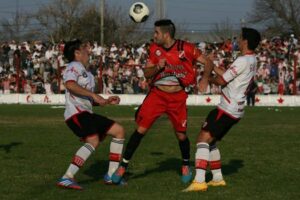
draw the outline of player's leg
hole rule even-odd
[[[61,178],[57,184],[59,186],[74,189],[82,189],[82,187],[78,185],[74,179],[74,177],[82,166],[83,166],[86,161],[95,150],[95,149],[98,145],[99,142],[98,135],[94,135],[86,138],[85,143],[83,146],[78,149],[73,158],[72,161],[69,166],[62,178]]]
[[[179,147],[181,152],[182,161],[182,165],[181,170],[182,174],[181,179],[183,183],[186,183],[191,181],[192,177],[192,172],[190,166],[190,142],[188,137],[186,133],[187,125],[187,113],[186,100],[187,96],[185,92],[182,92],[184,91],[176,93],[170,94],[170,98],[169,98],[167,114],[174,128],[176,136],[178,140]]]
[[[218,113],[217,122],[214,127],[215,127],[215,129],[211,128],[207,128],[215,138],[213,142],[210,143],[210,150],[209,161],[210,169],[212,173],[213,177],[212,180],[207,183],[208,186],[224,186],[227,184],[226,183],[223,177],[221,169],[221,157],[220,150],[217,148],[216,143],[217,140],[221,140],[228,132],[234,124],[235,124],[240,120],[238,119],[234,119],[228,115],[226,114],[221,110],[219,110]]]
[[[148,128],[146,128],[139,126],[133,133],[130,138],[127,144],[123,157],[121,164],[121,166],[125,167],[126,169],[128,166],[129,162],[131,159],[136,150],[140,144],[142,140],[142,139],[148,130]]]
[[[97,132],[97,134],[99,137],[98,141],[100,141],[104,140],[107,135],[113,136],[110,144],[109,163],[108,171],[105,175],[104,177],[104,181],[107,185],[112,183],[111,177],[113,173],[114,173],[118,166],[120,161],[124,143],[125,133],[124,129],[121,125],[110,119],[104,116],[96,114],[92,114],[92,116],[90,120],[86,125],[89,127],[94,127],[96,128],[91,128],[93,132]]]
[[[209,182],[208,183],[209,186],[225,186],[226,184],[226,182],[224,181],[221,169],[221,157],[220,152],[216,145],[216,142],[212,142],[210,145],[209,149],[210,149],[209,157],[209,161],[210,169],[212,173],[213,177],[211,181]]]
[[[251,99],[251,94],[249,94],[251,93],[247,94],[246,100],[247,102],[247,106],[251,106],[249,105],[253,102],[251,102],[252,98]]]
[[[178,141],[181,153],[182,160],[181,175],[182,173],[181,180],[183,183],[187,183],[191,181],[192,177],[192,171],[190,165],[190,143],[189,139],[185,133],[176,132],[176,134]]]
[[[113,137],[110,144],[109,164],[108,172],[105,174],[104,178],[104,182],[107,184],[112,184],[112,180],[111,179],[112,175],[116,170],[118,167],[121,160],[122,153],[125,137],[125,133],[124,129],[120,124],[116,123],[114,123],[109,130],[108,129],[107,135],[111,135]]]
[[[205,181],[205,176],[208,163],[209,159],[209,144],[213,139],[208,131],[201,130],[197,140],[197,148],[196,152],[195,161],[196,174],[193,182],[189,187],[182,191],[185,191],[183,192],[198,191],[206,191],[207,189],[207,185]]]
[[[122,181],[122,179],[126,171],[130,161],[132,157],[142,140],[148,129],[142,127],[138,127],[131,136],[128,142],[123,155],[122,161],[121,161],[119,166],[112,176],[112,181],[113,183],[118,184]]]
[[[182,191],[185,191],[183,192],[198,191],[206,191],[207,189],[207,185],[205,181],[205,177],[206,171],[208,165],[209,157],[209,143],[210,143],[214,140],[207,127],[214,127],[212,121],[213,123],[216,118],[217,114],[218,116],[218,111],[219,110],[215,109],[210,112],[205,121],[199,135],[198,135],[196,148],[197,147],[195,158],[195,162],[196,174],[193,182],[189,187]]]
[[[213,109],[209,114],[206,120],[203,125],[202,129],[198,137],[197,141],[196,162],[195,160],[196,171],[196,175],[193,183],[186,189],[184,191],[207,191],[207,185],[216,186],[222,186],[226,185],[225,181],[223,180],[216,182],[213,181],[206,184],[205,179],[205,175],[207,167],[209,161],[212,156],[214,160],[219,162],[214,163],[215,170],[217,170],[212,173],[216,172],[216,179],[220,179],[222,177],[220,173],[221,171],[217,168],[221,169],[220,160],[220,151],[212,151],[212,154],[210,154],[210,145],[208,144],[212,144],[217,140],[221,140],[234,124],[238,122],[238,119],[234,119],[230,117],[223,111],[219,109]]]
[[[153,92],[150,92],[150,93],[145,99],[143,103],[137,111],[136,114],[136,122],[138,125],[138,127],[133,133],[130,137],[124,152],[123,156],[122,161],[120,165],[112,177],[112,181],[115,183],[119,183],[122,179],[125,173],[129,163],[132,157],[142,140],[142,139],[154,122],[161,114],[165,112],[165,108],[160,97],[157,93]]]
[[[98,134],[92,134],[93,130],[86,126],[87,122],[91,120],[91,115],[88,113],[83,113],[81,114],[73,117],[66,122],[69,127],[76,135],[80,137],[84,140],[85,144],[78,149],[73,158],[67,170],[63,176],[59,181],[57,185],[62,187],[74,189],[82,189],[82,187],[77,184],[74,179],[74,177],[82,166],[83,166],[86,161],[95,150],[99,144],[99,138]]]
[[[252,93],[251,96],[252,106],[255,106],[255,93]]]

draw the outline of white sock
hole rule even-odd
[[[195,163],[196,173],[195,180],[200,183],[205,182],[205,175],[208,162],[209,158],[209,144],[207,143],[203,143],[197,143],[196,159]]]
[[[64,178],[74,178],[75,174],[77,173],[80,167],[82,167],[85,162],[88,158],[95,150],[95,148],[90,144],[88,143],[86,143],[78,150],[73,158],[72,163],[71,163],[63,177]]]
[[[110,144],[110,151],[109,160],[110,160],[109,164],[109,168],[107,174],[111,177],[112,175],[118,167],[120,162],[123,148],[124,140],[125,139],[122,139],[112,138],[112,140]]]
[[[214,145],[215,146],[210,147],[210,151],[209,158],[210,167],[213,177],[212,181],[219,181],[223,180],[223,178],[221,170],[221,158],[219,149]]]

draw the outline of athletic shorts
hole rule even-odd
[[[136,123],[140,126],[149,129],[157,118],[158,118],[165,113],[169,118],[176,132],[180,132],[185,133],[187,128],[187,111],[186,102],[187,96],[186,92],[182,90],[178,92],[172,93],[168,93],[161,90],[155,87],[153,87],[144,100],[142,104],[139,108],[136,113]]]
[[[216,140],[221,140],[231,128],[233,125],[237,123],[240,119],[231,117],[231,116],[222,110],[218,108],[216,108],[209,113],[202,127],[202,130],[208,131]]]
[[[71,130],[72,130],[74,134],[81,138],[83,140],[84,140],[88,137],[94,135],[99,135],[99,140],[101,141],[105,139],[107,132],[112,126],[112,125],[116,122],[106,117],[96,114],[92,114],[88,112],[81,112],[83,113],[76,114],[74,115],[66,121],[66,123]]]

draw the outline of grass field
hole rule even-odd
[[[157,121],[143,141],[133,158],[129,170],[127,187],[107,186],[102,183],[102,178],[108,167],[108,154],[110,138],[106,139],[89,159],[76,178],[85,189],[84,191],[74,191],[61,189],[55,186],[56,181],[65,171],[73,155],[81,144],[63,122],[63,108],[52,109],[51,106],[0,105],[0,200],[26,199],[35,200],[62,199],[98,199],[154,199],[158,200],[165,199],[267,199],[300,199],[300,164],[299,160],[300,150],[300,108],[277,108],[280,109],[261,107],[247,108],[245,118],[229,132],[219,145],[222,154],[223,170],[228,186],[221,188],[210,188],[206,193],[184,193],[180,191],[187,186],[180,182],[180,154],[177,142],[168,119],[164,116]],[[134,119],[134,106],[116,106],[114,107],[97,108],[96,112],[105,115],[118,121],[125,127],[128,139],[135,127]],[[189,107],[188,133],[192,144],[192,150],[191,154],[194,161],[195,141],[202,122],[212,107]]]

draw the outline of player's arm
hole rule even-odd
[[[221,69],[223,68],[214,67],[213,69],[216,74],[216,76],[212,78],[210,78],[210,82],[215,84],[218,85],[224,86],[225,85],[229,82],[231,81],[241,74],[247,66],[247,65],[243,59],[237,58],[227,70]]]
[[[199,90],[200,92],[204,92],[206,91],[208,86],[209,78],[214,67],[214,65],[212,61],[207,57],[206,56],[201,54],[197,59],[197,61],[203,64],[204,64],[204,71],[203,76],[199,84]]]
[[[69,91],[73,94],[79,96],[85,96],[91,98],[95,103],[100,105],[103,106],[110,103],[109,102],[108,99],[104,99],[104,98],[96,94],[91,91],[84,88],[79,85],[74,81],[67,81],[65,84],[65,86],[68,90]]]
[[[214,66],[214,65],[211,59],[210,59],[204,55],[203,54],[201,55],[197,58],[197,61],[203,64],[204,66],[204,71],[203,78],[209,79],[208,78],[210,77],[212,70],[213,72]]]
[[[211,77],[209,78],[209,82],[214,84],[217,85],[224,86],[228,83],[221,77],[223,76],[216,75],[215,77]]]
[[[146,79],[152,78],[154,76],[163,70],[166,64],[166,63],[165,59],[161,59],[161,61],[160,59],[157,65],[156,65],[150,62],[147,62],[146,67],[144,69],[144,75]]]
[[[209,79],[209,82],[215,84],[215,85],[219,85],[223,86],[227,84],[227,83],[223,78],[223,74],[227,71],[223,69],[215,66],[214,65],[213,70],[216,74],[216,76],[212,77],[212,75]]]

